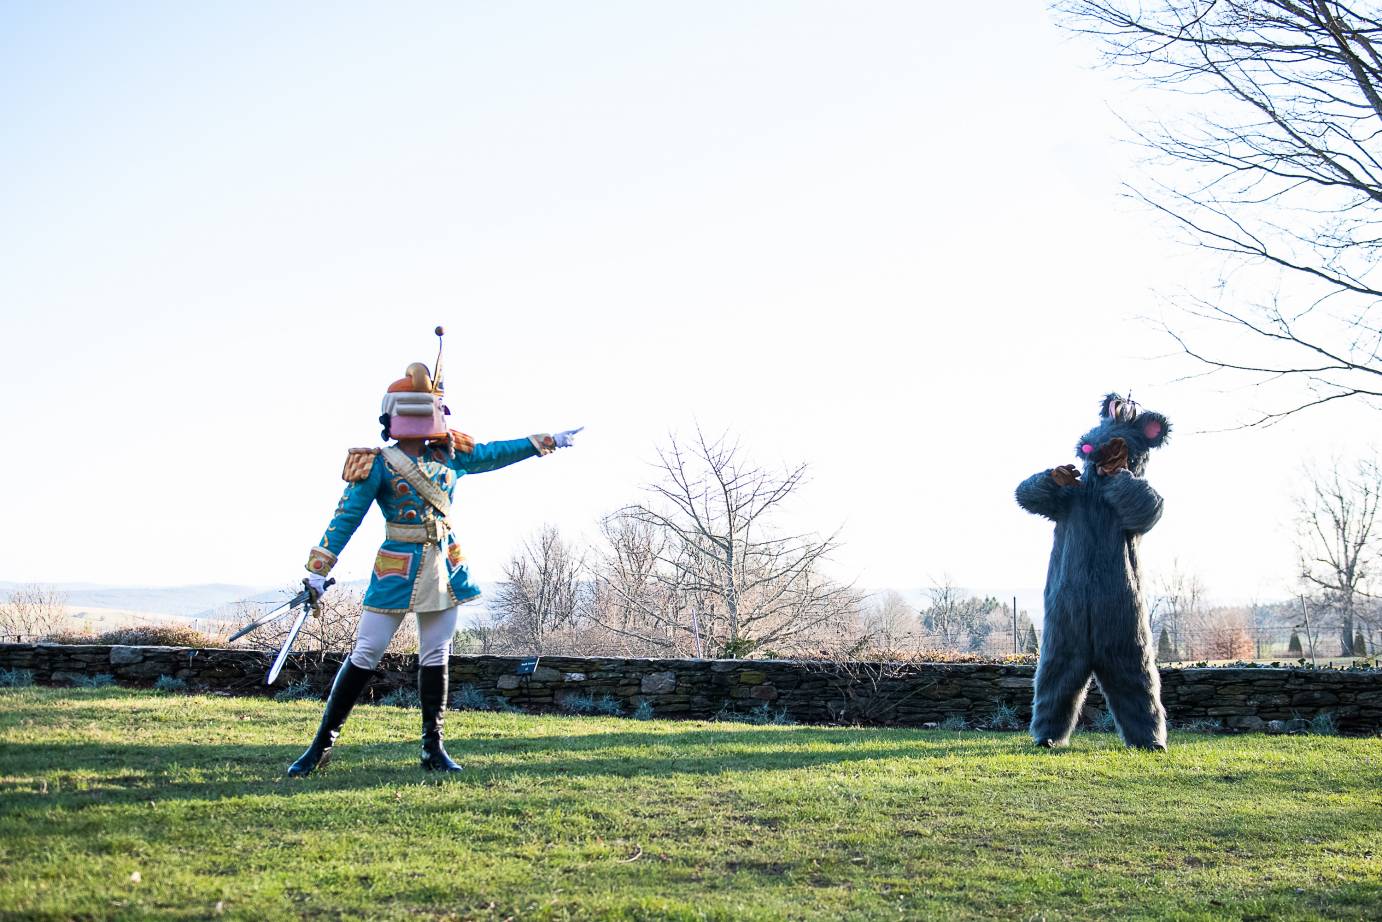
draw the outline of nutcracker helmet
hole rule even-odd
[[[445,419],[450,412],[444,403],[441,339],[445,330],[439,325],[434,331],[440,341],[434,376],[423,362],[415,362],[408,366],[403,377],[389,385],[382,401],[380,421],[384,428],[384,437],[396,439],[449,439],[449,428]]]

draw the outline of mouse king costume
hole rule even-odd
[[[330,571],[371,505],[377,503],[386,520],[385,540],[376,555],[353,650],[335,678],[319,729],[309,749],[288,769],[291,776],[306,775],[329,760],[332,747],[352,707],[371,677],[405,615],[415,613],[419,631],[419,691],[422,713],[422,767],[429,770],[460,771],[443,748],[443,722],[446,705],[448,658],[457,623],[457,606],[480,595],[449,525],[454,489],[460,477],[494,470],[571,445],[577,430],[480,444],[446,426],[440,348],[434,375],[421,363],[414,363],[386,390],[380,418],[384,438],[398,440],[385,448],[351,448],[341,476],[348,484],[324,535],[307,557],[308,585],[316,592],[324,591]]]

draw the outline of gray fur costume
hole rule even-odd
[[[1034,474],[1016,488],[1016,501],[1027,511],[1052,519],[1056,525],[1045,590],[1044,631],[1036,677],[1031,734],[1039,746],[1065,746],[1078,718],[1091,673],[1096,677],[1124,742],[1135,747],[1164,750],[1166,742],[1165,718],[1148,619],[1141,597],[1138,558],[1138,541],[1160,518],[1164,501],[1144,478],[1149,451],[1163,444],[1171,428],[1165,418],[1111,393],[1102,402],[1100,424],[1082,437],[1075,450],[1084,470],[1068,465]]]

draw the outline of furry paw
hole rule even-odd
[[[1072,486],[1079,483],[1079,475],[1077,469],[1072,465],[1066,464],[1051,470],[1050,475],[1051,479],[1059,486]]]

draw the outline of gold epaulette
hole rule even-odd
[[[369,477],[375,458],[379,453],[379,448],[351,448],[348,453],[342,473],[342,480],[353,483],[364,481]]]

